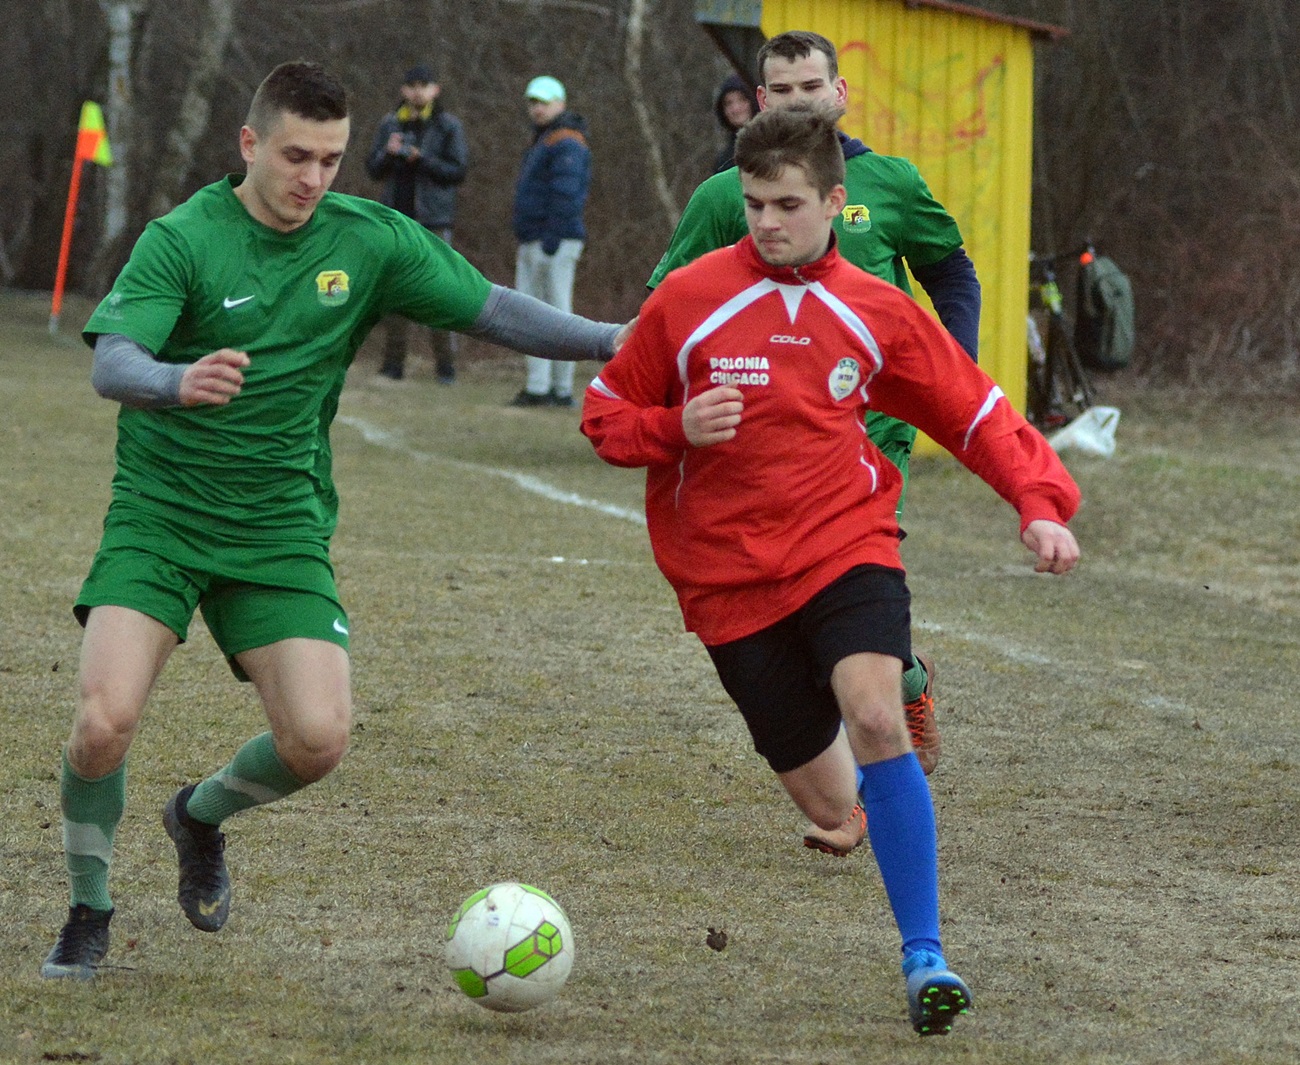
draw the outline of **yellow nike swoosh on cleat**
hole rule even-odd
[[[211,903],[199,902],[198,909],[201,915],[206,916],[211,916],[219,910],[222,904],[222,899]]]

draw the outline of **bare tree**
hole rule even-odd
[[[131,57],[136,16],[146,5],[145,0],[100,0],[100,6],[105,15],[109,34],[107,53],[109,62],[105,113],[110,142],[114,146],[116,167],[108,176],[103,243],[113,243],[125,231],[127,224],[127,193],[130,162],[131,121],[133,114],[133,84],[131,76]]]
[[[152,216],[164,214],[185,197],[196,145],[207,131],[211,112],[211,102],[234,26],[235,0],[207,0],[202,6],[195,36],[198,48],[189,65],[189,77],[173,124],[167,134],[166,147],[157,169],[161,179],[153,186],[149,209]]]
[[[131,59],[134,43],[134,28],[137,16],[147,5],[147,0],[100,0],[100,7],[105,17],[108,33],[107,51],[109,66],[104,110],[109,140],[114,154],[114,163],[105,176],[105,202],[103,226],[88,275],[102,288],[116,256],[116,250],[126,233],[129,225],[128,198],[132,161],[132,129],[134,110]]]
[[[642,61],[648,9],[652,7],[650,0],[632,0],[626,32],[624,78],[629,89],[631,101],[650,162],[654,190],[670,226],[675,226],[682,213],[668,184],[661,142],[661,132],[652,119],[646,103],[646,90],[642,77]]]

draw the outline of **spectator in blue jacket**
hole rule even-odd
[[[533,140],[522,161],[515,190],[513,225],[518,244],[515,289],[571,313],[575,268],[587,239],[583,216],[590,181],[591,161],[585,119],[567,108],[565,87],[552,76],[540,76],[529,81],[525,93],[529,117],[534,127]],[[573,407],[574,364],[526,356],[527,374],[525,386],[511,402],[516,407],[548,406]]]
[[[451,244],[459,185],[465,180],[468,164],[468,144],[461,121],[441,107],[441,89],[429,65],[417,65],[406,72],[401,89],[402,103],[380,122],[365,166],[372,179],[385,181],[381,202],[409,216]],[[394,316],[389,319],[379,382],[403,379],[409,322],[404,318]],[[456,336],[433,329],[432,340],[438,382],[449,385],[455,378]]]

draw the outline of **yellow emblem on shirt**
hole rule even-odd
[[[870,213],[868,207],[864,205],[846,205],[841,214],[843,225],[847,228],[854,229],[869,230],[871,226]]]
[[[348,274],[341,270],[327,270],[318,274],[316,278],[317,294],[319,302],[325,306],[339,306],[347,302],[350,295]]]

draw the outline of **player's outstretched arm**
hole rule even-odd
[[[705,447],[724,442],[735,437],[743,410],[743,393],[737,388],[730,386],[719,386],[700,394],[687,402],[683,408],[682,417],[683,430],[687,440],[693,447]]]
[[[1021,539],[1025,546],[1037,555],[1036,571],[1063,574],[1070,571],[1079,559],[1080,551],[1074,536],[1066,526],[1044,519],[1037,519],[1029,523],[1021,534]]]
[[[596,322],[557,309],[535,298],[511,289],[493,284],[488,298],[472,327],[465,333],[517,351],[546,359],[567,361],[590,360],[604,362],[609,360],[617,349],[615,345],[626,339],[626,326]]]

